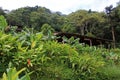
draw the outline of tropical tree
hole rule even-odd
[[[77,32],[81,34],[82,35],[84,35],[84,31],[85,25],[83,23],[86,19],[88,16],[87,15],[87,11],[85,10],[79,10],[75,12],[68,15],[68,17],[70,21],[71,22],[75,24]]]
[[[111,22],[112,20],[111,24],[112,28],[112,33],[114,36],[113,37],[113,41],[116,43],[120,43],[120,35],[119,37],[120,33],[120,30],[119,32],[120,28],[120,21],[119,23],[120,19],[120,3],[119,1],[117,7],[113,8],[113,10],[111,12]],[[116,46],[116,45],[115,44],[115,46]]]
[[[119,6],[115,8],[114,9],[112,5],[111,5],[105,8],[106,10],[106,11],[108,18],[108,22],[109,26],[111,29],[113,42],[113,46],[115,49],[116,44],[115,46],[116,41],[115,34],[115,29],[119,24],[120,14],[119,10],[120,12],[120,7]]]
[[[74,33],[75,33],[76,29],[75,28],[71,23],[65,23],[62,27],[61,31],[63,32]]]
[[[105,14],[101,12],[101,13],[96,12],[92,11],[80,10],[78,11],[77,11],[73,13],[72,13],[69,15],[68,16],[69,20],[75,24],[76,28],[76,32],[80,33],[82,35],[87,35],[89,33],[98,37],[100,37],[104,34],[103,31],[104,26],[103,25],[105,20],[104,16]]]

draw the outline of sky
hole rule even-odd
[[[9,11],[23,7],[29,6],[32,7],[36,6],[36,5],[48,8],[49,9],[52,11],[56,12],[57,11],[62,12],[64,14],[68,14],[72,12],[75,12],[76,10],[83,9],[87,10],[91,9],[93,11],[104,11],[104,9],[107,5],[108,6],[112,4],[115,8],[117,2],[119,2],[120,0],[0,0],[0,7],[2,7],[4,9],[11,10]]]

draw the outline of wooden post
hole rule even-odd
[[[83,40],[89,41],[90,45],[91,47],[92,45],[92,40],[90,39],[85,39]]]

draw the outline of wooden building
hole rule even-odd
[[[57,32],[59,33],[55,33],[53,34],[60,38],[56,39],[59,41],[57,42],[62,42],[63,41],[62,37],[64,36],[68,38],[68,39],[72,37],[76,38],[75,39],[79,38],[80,39],[79,42],[82,43],[89,44],[87,45],[94,46],[100,46],[101,45],[105,47],[105,48],[109,48],[113,46],[112,45],[113,41],[111,40],[98,38],[93,37],[85,36],[78,34],[69,33]]]

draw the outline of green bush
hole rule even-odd
[[[107,66],[100,68],[99,71],[100,71],[98,77],[100,78],[98,79],[105,80],[120,80],[120,75],[119,77],[120,73],[120,66],[112,65],[107,65]]]
[[[5,17],[1,15],[0,16],[0,30],[4,31],[5,29],[6,26],[7,28],[7,23]]]
[[[30,80],[30,78],[28,74],[25,74],[23,77],[22,75],[19,79],[20,72],[21,73],[27,68],[22,68],[21,70],[17,71],[16,70],[15,66],[14,68],[8,68],[7,70],[7,74],[5,73],[3,73],[3,78],[0,80]]]
[[[34,71],[32,72],[34,73],[30,75],[31,79],[34,80],[40,80],[38,79],[45,80],[103,80],[108,79],[109,76],[112,80],[114,78],[118,79],[119,71],[117,66],[119,65],[119,48],[117,51],[109,50],[102,48],[92,47],[78,43],[79,39],[76,39],[76,40],[73,38],[69,39],[65,39],[67,43],[58,43],[56,40],[50,39],[45,38],[45,37],[50,36],[52,37],[52,35],[44,35],[40,32],[38,33],[34,33],[34,31],[29,31],[27,28],[26,31],[23,31],[20,33],[11,34],[11,33],[6,34],[2,32],[0,32],[0,76],[5,71],[9,62],[11,61],[15,67],[19,70],[24,67],[26,67],[28,72]],[[105,74],[108,72],[110,73],[110,69],[113,74],[114,72],[113,76],[111,76],[112,74]],[[111,66],[112,65],[114,65],[115,70],[109,67]],[[102,72],[106,69],[105,73]],[[109,66],[108,67],[104,67],[107,66]],[[117,71],[118,69],[118,73]]]

